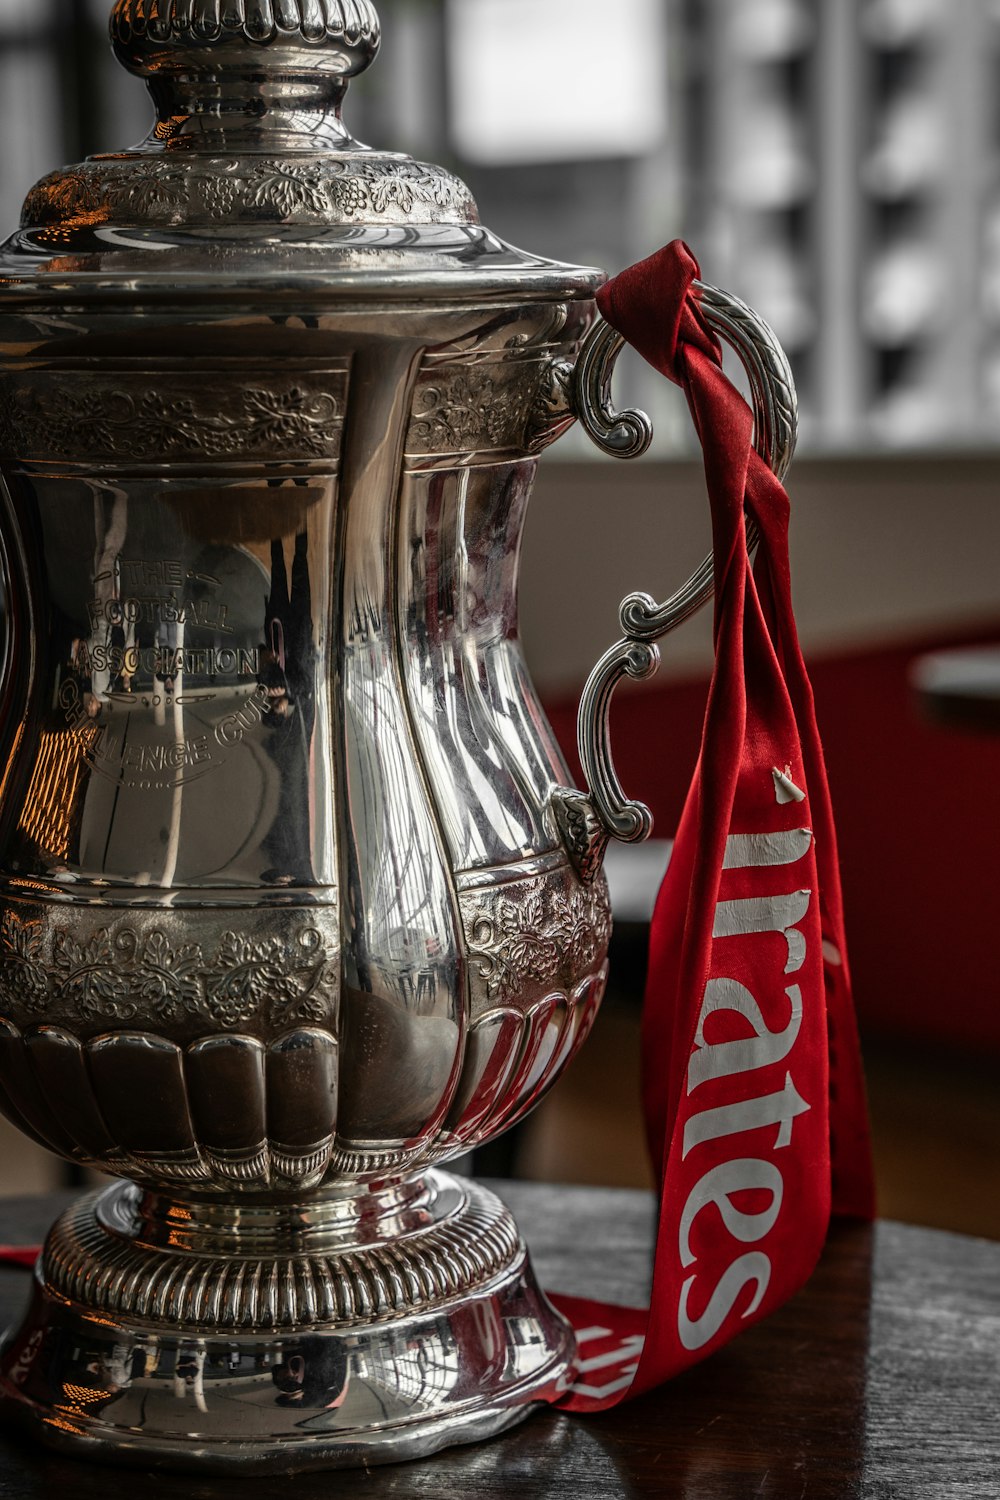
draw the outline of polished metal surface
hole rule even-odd
[[[469,191],[446,172],[356,143],[340,116],[347,81],[375,57],[379,20],[368,0],[117,1],[110,26],[119,58],[150,84],[158,121],[140,146],[51,174],[28,195],[21,229],[0,249],[0,557],[7,624],[0,719],[0,1108],[29,1135],[74,1162],[130,1179],[56,1225],[41,1261],[33,1310],[0,1359],[4,1409],[47,1441],[108,1458],[266,1471],[413,1456],[496,1432],[565,1388],[572,1360],[572,1334],[538,1293],[513,1223],[497,1203],[433,1170],[512,1125],[539,1100],[588,1034],[605,985],[611,912],[597,848],[581,864],[566,769],[527,672],[518,639],[516,600],[521,533],[539,454],[574,421],[573,371],[602,274],[513,251],[481,225]]]
[[[355,1197],[317,1196],[232,1215],[202,1202],[145,1195],[123,1183],[81,1201],[52,1229],[28,1317],[4,1348],[0,1392],[19,1423],[51,1445],[100,1459],[211,1472],[276,1473],[422,1457],[445,1445],[491,1437],[565,1391],[572,1355],[572,1335],[540,1294],[510,1213],[484,1188],[433,1172],[424,1178]]]
[[[604,654],[585,686],[578,717],[578,747],[588,786],[588,794],[557,788],[553,795],[554,810],[582,878],[593,879],[610,838],[632,843],[648,839],[654,825],[648,807],[626,796],[615,768],[612,749],[611,712],[614,691],[625,677],[640,681],[654,675],[660,660],[656,643],[696,613],[713,597],[714,583],[713,559],[709,556],[685,584],[662,605],[645,592],[628,595],[619,612],[623,638]],[[694,286],[707,326],[737,352],[749,380],[755,423],[754,441],[758,452],[780,479],[786,474],[794,454],[797,432],[797,408],[794,381],[788,360],[769,326],[739,298],[696,280]],[[574,396],[581,421],[596,444],[611,455],[631,459],[645,452],[653,435],[650,421],[642,411],[617,412],[611,397],[611,379],[625,340],[599,318],[584,344],[578,360]],[[753,520],[747,524],[747,546],[752,554],[758,540]]]

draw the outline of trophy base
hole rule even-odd
[[[437,1173],[351,1195],[325,1190],[307,1200],[283,1203],[164,1197],[123,1182],[79,1202],[53,1226],[37,1269],[32,1303],[20,1328],[6,1337],[0,1357],[0,1410],[43,1442],[81,1457],[215,1473],[275,1474],[412,1459],[498,1434],[567,1390],[575,1354],[572,1331],[541,1293],[510,1213],[480,1185]]]

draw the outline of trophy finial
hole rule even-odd
[[[264,134],[276,126],[296,134],[288,114],[311,117],[313,124],[303,124],[304,133],[314,135],[316,112],[337,118],[340,137],[349,140],[339,123],[339,109],[350,79],[368,68],[379,50],[382,29],[372,0],[117,0],[110,17],[110,35],[117,57],[128,70],[147,81],[161,120],[155,135],[169,146],[181,119],[199,117],[198,135],[227,133],[252,118]]]

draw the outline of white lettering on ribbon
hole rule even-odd
[[[790,1056],[798,1039],[803,1015],[802,992],[796,984],[783,989],[791,1007],[787,1024],[779,1031],[772,1030],[751,990],[737,980],[720,976],[707,983],[687,1075],[687,1094],[716,1080],[759,1071]],[[692,1188],[682,1213],[678,1232],[680,1261],[686,1269],[698,1262],[690,1238],[696,1217],[713,1204],[729,1234],[740,1243],[754,1243],[766,1237],[777,1222],[784,1196],[784,1181],[778,1164],[743,1155],[707,1170]],[[702,1110],[685,1121],[682,1159],[705,1143],[777,1125],[772,1151],[790,1145],[794,1120],[812,1107],[797,1092],[791,1073],[787,1071],[781,1091]],[[779,895],[765,895],[718,902],[713,920],[714,941],[780,932],[789,949],[784,974],[796,973],[807,960],[807,940],[797,926],[808,913],[813,893],[802,889]],[[719,1279],[700,1318],[690,1319],[687,1307],[698,1273],[688,1276],[681,1289],[677,1325],[682,1347],[693,1352],[716,1337],[746,1287],[756,1288],[742,1316],[749,1317],[758,1309],[771,1278],[771,1261],[763,1251],[751,1251],[736,1258]],[[812,830],[800,829],[768,834],[731,835],[727,841],[724,870],[774,869],[798,863],[812,848]],[[749,1022],[752,1036],[717,1042],[706,1042],[705,1029],[710,1016],[727,1011]],[[737,1207],[731,1196],[751,1188],[771,1193],[768,1206],[751,1213]]]
[[[697,1146],[712,1140],[774,1125],[779,1126],[773,1149],[782,1149],[791,1142],[793,1119],[809,1110],[811,1106],[799,1097],[790,1074],[786,1072],[785,1087],[779,1092],[706,1110],[690,1118],[685,1124],[683,1155],[684,1159]]]
[[[795,829],[772,834],[729,835],[722,869],[743,869],[791,865],[802,859],[812,846],[813,835],[810,829]]]
[[[690,1276],[682,1285],[678,1318],[678,1331],[682,1345],[691,1352],[703,1347],[717,1334],[732,1311],[742,1289],[755,1281],[756,1290],[742,1317],[749,1317],[757,1310],[769,1283],[771,1271],[770,1259],[760,1251],[742,1255],[728,1267],[713,1292],[705,1311],[699,1319],[689,1320],[687,1310],[688,1298],[696,1277]]]
[[[715,979],[708,982],[695,1039],[695,1052],[690,1059],[687,1076],[688,1093],[709,1080],[755,1070],[783,1060],[791,1050],[798,1036],[802,1017],[802,1001],[800,987],[791,985],[785,992],[791,1004],[791,1015],[788,1025],[778,1033],[770,1030],[754,997],[745,986],[732,979]],[[751,1024],[754,1036],[711,1044],[705,1043],[704,1028],[710,1016],[721,1011],[730,1011],[743,1016]]]
[[[579,1380],[570,1387],[571,1393],[595,1401],[606,1400],[611,1396],[630,1387],[637,1371],[645,1340],[643,1335],[632,1335],[622,1338],[616,1336],[611,1330],[601,1327],[592,1327],[576,1332],[577,1346],[596,1342],[603,1346],[600,1352],[578,1360],[576,1367],[578,1375],[586,1375],[589,1379]],[[596,1385],[590,1378],[596,1371],[611,1377]]]
[[[777,1219],[783,1198],[784,1184],[780,1171],[773,1163],[753,1158],[743,1158],[721,1164],[705,1174],[690,1195],[682,1215],[679,1237],[682,1264],[687,1268],[697,1260],[690,1246],[690,1230],[695,1218],[708,1205],[713,1204],[718,1208],[726,1228],[734,1238],[744,1243],[755,1243],[769,1233]],[[771,1195],[771,1202],[765,1210],[755,1213],[742,1212],[732,1202],[732,1194],[751,1189],[767,1190]]]
[[[801,968],[806,956],[806,940],[795,924],[803,920],[809,908],[812,892],[801,890],[783,896],[751,898],[719,902],[716,908],[713,933],[715,939],[774,932],[781,932],[788,944],[788,957],[784,973],[792,973]]]

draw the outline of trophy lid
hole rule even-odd
[[[341,108],[350,80],[373,63],[381,41],[379,17],[371,0],[116,0],[110,19],[111,44],[124,67],[147,82],[157,119],[147,139],[129,151],[99,155],[45,177],[30,191],[19,230],[0,250],[0,296],[42,291],[57,300],[84,292],[200,295],[252,286],[263,291],[311,281],[327,300],[360,295],[476,298],[505,292],[527,298],[590,296],[601,275],[513,250],[482,226],[474,199],[465,184],[443,168],[358,143],[342,120]]]

